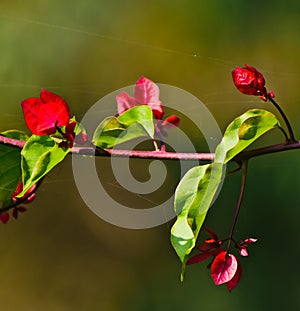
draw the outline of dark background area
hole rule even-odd
[[[253,107],[275,110],[268,103],[264,103],[257,98],[240,94],[233,85],[230,72],[236,65],[242,66],[247,63],[256,67],[266,76],[268,89],[275,92],[276,98],[289,116],[298,138],[300,134],[298,121],[300,114],[299,97],[300,1],[239,1],[235,0],[191,1],[119,1],[115,0],[57,1],[2,1],[0,5],[0,130],[17,129],[27,131],[19,104],[25,98],[37,96],[43,87],[64,97],[79,120],[98,99],[111,92],[134,83],[142,74],[155,82],[173,85],[190,92],[204,102],[222,129],[237,115]],[[251,159],[246,193],[236,232],[237,239],[252,236],[260,240],[250,248],[250,257],[242,260],[244,274],[238,287],[230,295],[224,286],[215,286],[204,263],[189,267],[184,284],[179,282],[180,263],[168,240],[173,221],[155,228],[142,230],[131,230],[120,228],[105,222],[92,213],[81,199],[74,182],[70,157],[48,175],[28,212],[15,221],[0,226],[1,266],[0,300],[2,311],[63,310],[222,310],[300,310],[299,264],[300,248],[299,176],[300,170],[298,150]],[[206,225],[225,237],[229,231],[239,191],[240,174],[228,178],[216,203],[209,213]],[[279,133],[261,140],[261,144],[282,139]],[[136,170],[149,165],[136,160]],[[174,178],[178,176],[175,165]]]

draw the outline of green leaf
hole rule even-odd
[[[188,171],[179,184],[175,193],[175,210],[177,215],[177,219],[171,230],[171,242],[182,263],[182,273],[181,278],[183,281],[183,273],[185,269],[186,258],[195,246],[198,235],[209,209],[212,204],[218,189],[223,179],[226,163],[233,158],[261,136],[268,131],[278,126],[279,122],[273,114],[267,111],[258,109],[253,109],[236,118],[227,128],[223,138],[216,150],[215,159],[213,163],[206,165],[195,167]]]
[[[175,210],[177,215],[177,219],[171,230],[171,242],[182,263],[185,264],[186,255],[188,255],[194,247],[200,230],[209,209],[213,201],[214,197],[223,178],[223,165],[219,163],[213,163],[206,165],[198,166],[191,169],[187,172],[180,182],[175,193]]]
[[[253,109],[246,112],[240,116],[235,119],[232,123],[230,123],[226,130],[223,138],[221,142],[216,149],[215,162],[224,163],[224,164],[228,162],[252,143],[265,133],[270,130],[278,126],[279,122],[275,116],[271,113],[265,110],[257,109]]]
[[[127,110],[118,117],[118,120],[127,126],[129,126],[135,123],[139,123],[142,126],[149,136],[153,138],[154,134],[153,115],[153,113],[150,107],[146,105],[140,105]]]
[[[11,146],[4,144],[0,144],[0,207],[6,207],[12,203],[12,193],[15,191],[18,184],[21,180],[21,149],[17,147]],[[0,135],[3,136],[23,141],[26,141],[28,137],[25,133],[15,130],[9,130],[11,131],[2,132]]]
[[[149,136],[153,139],[154,133],[153,114],[151,108],[145,105],[140,105],[127,110],[122,114],[118,117],[109,117],[103,120],[96,130],[93,136],[92,142],[97,146],[103,148],[111,148],[116,145],[136,138],[145,136]]]
[[[53,168],[63,160],[68,153],[70,149],[65,149],[61,148],[48,136],[40,136],[32,135],[25,145],[21,153],[22,157],[22,167],[23,191],[17,197],[21,197],[25,194],[27,190],[43,177]]]

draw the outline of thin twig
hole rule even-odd
[[[238,201],[237,206],[234,217],[230,232],[228,239],[228,245],[227,250],[229,249],[231,241],[233,240],[233,236],[235,228],[239,214],[241,205],[243,198],[246,182],[248,161],[244,161],[242,164],[242,180],[239,198]]]
[[[294,142],[296,141],[292,128],[292,127],[286,115],[280,106],[271,96],[272,95],[268,95],[268,98],[276,108],[279,112],[284,120],[286,124],[290,137],[289,136],[289,141]]]

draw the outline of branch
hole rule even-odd
[[[104,149],[89,147],[74,147],[71,149],[71,153],[81,155],[86,155],[105,156],[112,157],[110,156],[119,157],[141,158],[146,159],[157,159],[178,160],[191,160],[208,161],[212,161],[214,158],[214,153],[181,153],[161,151],[145,151],[131,150],[109,149]]]
[[[105,156],[109,157],[113,156],[118,157],[129,157],[133,158],[154,159],[179,160],[188,160],[209,161],[213,161],[215,154],[213,153],[180,153],[160,151],[145,151],[129,150],[109,149],[105,149],[90,147],[73,147],[70,152],[73,154],[83,155],[100,156]],[[296,149],[300,149],[300,141],[293,142],[286,142],[269,146],[243,151],[232,160],[239,162],[255,157],[267,154],[280,152],[290,150]],[[23,148],[26,142],[18,140],[5,137],[0,135],[0,143],[6,144],[11,146],[15,146],[19,148]]]

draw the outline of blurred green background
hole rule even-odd
[[[252,64],[265,74],[268,89],[273,90],[295,128],[296,136],[300,135],[299,115],[300,25],[300,2],[295,0],[277,1],[197,0],[149,1],[91,0],[57,1],[10,1],[2,0],[0,6],[0,38],[1,42],[0,73],[0,131],[16,128],[26,130],[19,103],[23,99],[38,95],[42,87],[61,95],[67,100],[78,119],[100,98],[115,90],[134,83],[142,75],[160,83],[174,85],[191,93],[203,101],[219,123],[222,130],[238,114],[252,107],[273,108],[254,97],[243,96],[233,87],[230,72],[236,65]],[[249,258],[242,260],[244,274],[238,287],[230,295],[224,286],[215,286],[204,263],[189,267],[184,284],[179,281],[180,264],[169,242],[169,232],[173,222],[148,230],[127,230],[106,223],[93,214],[86,206],[78,194],[73,178],[70,157],[52,172],[46,179],[28,213],[21,215],[20,219],[0,226],[1,268],[0,300],[2,311],[69,310],[249,310],[300,310],[299,264],[300,248],[299,173],[299,151],[284,152],[251,160],[246,194],[237,228],[236,238],[258,237],[259,242],[251,247]],[[240,178],[239,173],[227,180],[217,201],[208,216],[207,226],[225,237],[229,231],[238,195]],[[275,134],[261,140],[267,143],[281,139],[280,134]],[[148,167],[140,162],[136,166]]]

